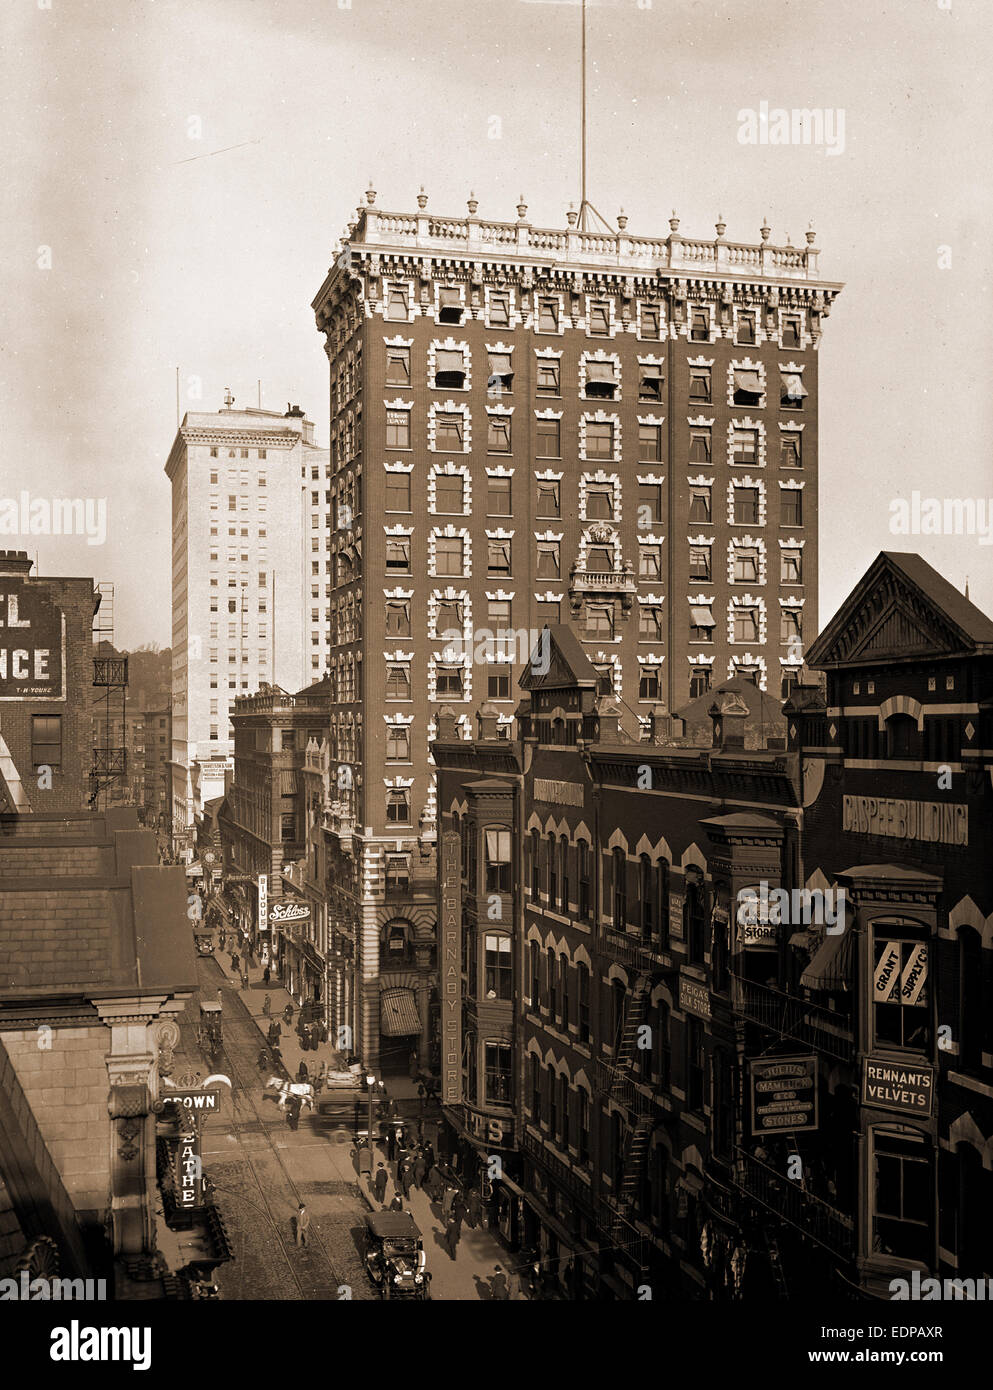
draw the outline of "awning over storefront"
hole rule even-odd
[[[420,1034],[421,1024],[414,992],[410,989],[398,988],[383,990],[380,997],[380,1030],[383,1035],[394,1037]]]
[[[852,930],[848,929],[834,935],[825,935],[816,949],[809,965],[801,976],[800,984],[803,988],[825,991],[848,991],[851,987],[854,934]]]

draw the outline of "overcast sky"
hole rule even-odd
[[[484,216],[512,221],[522,192],[535,225],[560,227],[579,190],[579,8],[559,0],[264,0],[49,0],[6,0],[0,20],[8,63],[2,102],[8,172],[3,180],[2,403],[5,432],[0,495],[107,497],[108,533],[101,547],[81,539],[0,537],[0,544],[38,552],[41,573],[86,574],[116,582],[117,643],[170,642],[170,507],[164,464],[176,431],[175,366],[181,366],[183,409],[218,409],[227,385],[239,404],[255,405],[259,377],[266,407],[304,406],[327,444],[327,362],[309,307],[370,176],[385,210],[410,210],[423,182],[432,212],[462,215],[471,188]],[[973,537],[893,536],[889,502],[902,495],[993,497],[990,286],[992,9],[989,0],[590,0],[590,200],[611,220],[623,205],[633,234],[663,234],[675,206],[685,235],[709,237],[721,212],[731,239],[755,242],[765,214],[775,242],[799,243],[812,220],[825,278],[846,282],[821,339],[821,625],[881,548],[915,549],[993,613],[993,550]],[[845,112],[845,150],[738,144],[739,110],[814,107]],[[201,378],[203,401],[185,395],[189,377]],[[37,267],[41,246],[51,247],[51,269]],[[940,247],[950,247],[951,268],[939,269]]]

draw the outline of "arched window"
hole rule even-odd
[[[546,952],[547,1006],[552,1017],[558,1014],[558,972],[556,955],[553,947],[547,947]]]
[[[612,981],[610,994],[611,1008],[610,1028],[609,1035],[615,1049],[619,1048],[623,1032],[626,990],[622,981],[616,979]]]
[[[530,851],[530,896],[537,903],[540,893],[540,837],[537,830],[532,830],[529,837]]]
[[[530,1004],[533,1009],[537,1010],[540,1003],[540,948],[537,942],[531,941],[528,948],[529,954],[529,978]]]
[[[690,962],[702,965],[704,960],[706,907],[705,888],[699,870],[688,869],[686,880],[685,907]]]
[[[577,1003],[577,1027],[579,1042],[589,1043],[591,1035],[590,1016],[591,977],[589,968],[583,963],[578,963],[576,967]]]
[[[560,904],[562,912],[568,912],[569,902],[569,879],[568,866],[569,844],[567,835],[562,835],[559,840],[560,866],[559,888],[560,892]]]
[[[887,741],[887,757],[897,759],[915,758],[919,756],[919,737],[916,719],[908,714],[894,714],[886,721]]]
[[[553,907],[558,903],[558,886],[556,840],[554,833],[549,832],[546,842],[546,849],[548,864],[548,906]]]
[[[612,853],[612,917],[614,930],[620,932],[625,930],[627,915],[626,871],[626,857],[624,851],[619,848],[615,848]]]
[[[655,869],[655,892],[657,927],[659,944],[663,949],[667,949],[669,944],[669,917],[670,867],[668,861],[661,859],[656,862]]]
[[[647,854],[641,854],[639,861],[639,923],[644,941],[651,940],[655,924],[655,905],[653,901],[653,878],[651,861]]]
[[[671,1021],[671,1011],[669,1006],[664,1000],[660,1000],[657,1013],[658,1023],[655,1038],[657,1053],[657,1067],[658,1083],[661,1090],[668,1090],[671,1072],[671,1041],[670,1037]]]
[[[577,907],[579,920],[584,922],[590,920],[591,894],[590,871],[590,859],[589,848],[585,841],[579,840],[576,847],[577,869]]]

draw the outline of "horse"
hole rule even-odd
[[[291,1096],[299,1097],[303,1106],[314,1109],[314,1088],[308,1083],[292,1083],[273,1075],[269,1079],[264,1088],[267,1092],[271,1088],[278,1091],[278,1107],[281,1112],[285,1110]]]

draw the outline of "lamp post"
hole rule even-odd
[[[374,1113],[376,1078],[371,1072],[366,1075],[366,1080],[368,1091],[368,1141],[371,1154],[374,1148],[373,1133],[373,1121]]]

